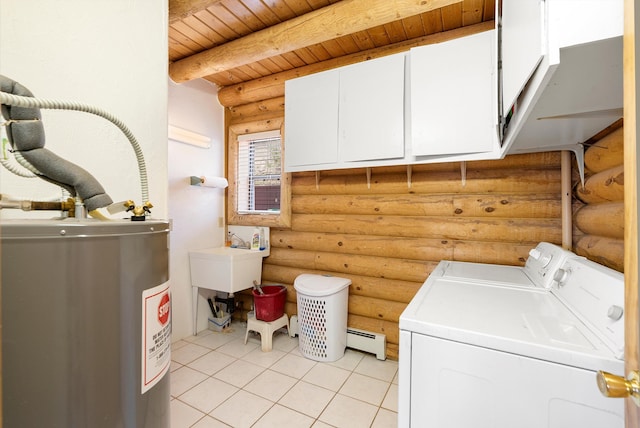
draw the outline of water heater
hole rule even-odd
[[[60,220],[3,220],[0,224],[1,255],[3,423],[5,427],[94,427],[169,428],[169,380],[171,317],[168,264],[168,223],[164,221],[101,221],[86,219]]]

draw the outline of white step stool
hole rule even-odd
[[[283,316],[273,321],[269,322],[255,319],[255,312],[249,312],[247,318],[247,329],[245,335],[244,343],[247,343],[249,330],[260,333],[261,339],[261,348],[263,352],[268,352],[272,350],[272,336],[275,331],[282,327],[287,327],[287,334],[289,331],[289,323],[287,314],[283,314]]]

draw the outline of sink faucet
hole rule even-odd
[[[245,241],[233,232],[228,232],[229,237],[231,241],[231,247],[246,249],[249,249],[250,247],[249,243]],[[234,245],[234,238],[238,240],[239,242],[240,243]]]

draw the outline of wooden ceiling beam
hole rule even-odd
[[[169,74],[173,81],[180,83],[228,70],[274,56],[374,27],[461,2],[463,0],[344,0],[339,2],[248,35],[244,37],[207,50],[172,63],[169,67]]]

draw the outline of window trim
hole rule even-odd
[[[283,227],[287,228],[291,227],[291,173],[284,173],[284,145],[283,118],[230,125],[228,135],[228,156],[227,160],[229,185],[227,193],[227,224],[254,226]],[[281,138],[281,160],[282,164],[280,213],[258,213],[242,214],[237,211],[237,194],[235,190],[237,185],[237,172],[238,138],[243,135],[269,131],[279,130]]]

